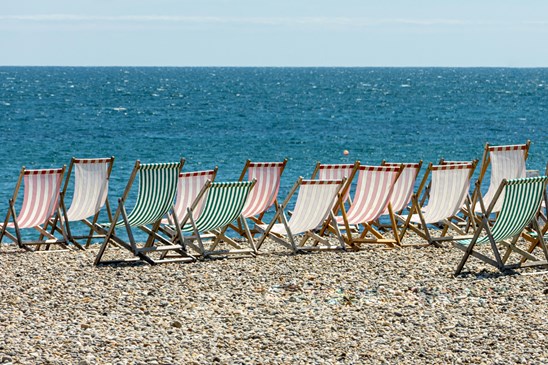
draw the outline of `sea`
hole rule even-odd
[[[136,159],[146,163],[178,161],[182,157],[186,159],[184,171],[218,168],[217,182],[238,179],[247,159],[254,161],[288,161],[281,183],[280,196],[284,198],[299,176],[310,177],[316,162],[378,164],[383,160],[398,162],[436,162],[441,158],[452,160],[481,159],[485,144],[521,144],[531,140],[527,169],[544,171],[548,157],[548,68],[285,68],[223,67],[0,67],[0,221],[4,219],[21,167],[32,169],[51,168],[69,164],[71,157],[86,158],[116,156],[110,183],[109,199],[114,208],[124,189]],[[129,207],[137,193],[135,188],[128,202]]]

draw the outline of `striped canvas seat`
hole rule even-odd
[[[514,243],[527,226],[531,223],[536,227],[537,235],[541,231],[535,218],[539,211],[548,178],[547,176],[506,180],[504,178],[493,199],[501,200],[500,211],[492,228],[486,217],[492,212],[495,202],[483,211],[482,222],[472,238],[458,240],[453,244],[465,252],[464,256],[456,270],[455,275],[460,273],[469,256],[472,255],[502,270],[513,266],[505,264],[510,252],[515,252],[532,261],[531,265],[548,263],[548,251],[541,236],[539,241],[544,253],[545,259],[541,261],[524,251],[517,248]],[[495,259],[494,260],[474,250],[474,245],[490,243]],[[502,243],[508,249],[503,258],[500,254],[495,243]],[[480,204],[484,209],[486,204]],[[483,231],[486,235],[480,236]]]
[[[183,237],[184,242],[204,257],[235,254],[245,254],[254,255],[255,249],[250,233],[242,213],[249,196],[255,184],[255,180],[250,181],[224,182],[206,182],[206,183],[185,215],[179,228],[182,233],[193,233],[193,235]],[[227,227],[237,220],[244,226],[249,246],[244,248],[240,243],[225,235]],[[219,248],[222,242],[231,247],[227,249]],[[202,204],[200,215],[195,215],[196,209]],[[207,248],[204,240],[209,240],[213,240]],[[198,241],[198,246],[192,243]]]
[[[256,183],[246,203],[242,215],[247,218],[255,217],[260,215],[273,205],[277,197],[280,185],[281,176],[286,164],[287,160],[280,162],[254,162],[248,161],[247,166],[247,171],[248,181],[256,180]],[[245,176],[245,167],[243,174]]]
[[[383,243],[393,248],[394,243],[399,243],[397,239],[391,240],[385,239],[384,236],[373,228],[370,223],[378,219],[388,207],[395,183],[398,179],[402,170],[400,166],[365,166],[361,165],[358,170],[358,179],[355,193],[353,201],[348,212],[343,211],[343,215],[336,217],[337,224],[345,226],[347,243],[357,249],[360,249],[359,243]],[[350,225],[360,225],[364,226],[364,230],[359,238],[353,238]],[[370,239],[365,238],[368,232],[373,234],[374,238]]]
[[[46,236],[49,243],[59,243],[65,248],[66,239],[59,240],[47,231],[43,227],[52,216],[58,211],[59,203],[60,189],[65,169],[65,167],[59,169],[29,170],[22,168],[10,205],[4,224],[0,226],[0,242],[5,235],[21,247],[28,249],[27,245],[37,245],[36,250],[40,249],[40,245],[44,242],[42,239],[32,242],[24,242],[21,237],[19,229],[34,228],[40,232],[41,236]],[[21,209],[15,217],[15,203],[21,183],[24,185],[24,195]],[[7,228],[15,228],[15,235],[10,233]]]
[[[450,240],[453,238],[446,235],[450,227],[459,234],[464,234],[461,228],[451,220],[461,209],[467,198],[470,185],[470,181],[477,163],[477,159],[471,162],[439,165],[434,165],[430,163],[418,189],[417,193],[413,195],[411,208],[409,214],[395,216],[399,221],[403,222],[403,227],[399,237],[403,237],[408,228],[426,240],[429,244],[436,244],[440,241]],[[443,229],[440,237],[432,236],[427,225],[430,224],[441,225]],[[430,183],[429,188],[425,188],[430,177]],[[424,200],[426,205],[421,204]]]
[[[357,161],[353,164],[325,164],[317,163],[316,167],[312,175],[312,179],[327,180],[335,180],[346,179],[348,185],[342,189],[344,190],[342,200],[345,202],[349,200],[350,194],[350,185],[360,163]]]
[[[483,197],[485,204],[489,206],[495,194],[503,179],[511,179],[524,178],[526,175],[526,161],[530,144],[528,141],[526,144],[520,145],[496,146],[491,146],[487,144],[485,150],[483,160],[482,169],[480,173],[480,181],[482,181],[487,169],[488,164],[491,166],[491,174],[489,187],[487,192]],[[500,199],[493,208],[491,212],[497,212],[501,209],[502,199]],[[477,202],[477,197],[474,207],[474,212],[481,213],[481,208]]]
[[[313,237],[315,239],[325,242],[325,240],[320,238],[311,231],[323,224],[324,220],[329,217],[334,218],[332,211],[336,198],[346,179],[334,180],[304,180],[300,177],[299,179],[283,203],[278,208],[275,216],[269,224],[260,224],[255,227],[263,233],[257,244],[258,250],[266,238],[269,237],[295,252],[309,249],[303,245],[307,238]],[[292,196],[297,190],[299,191],[293,212],[288,222],[285,216],[284,211]],[[293,235],[305,233],[303,240],[299,246],[295,243]],[[282,236],[288,237],[289,242],[282,239]],[[282,219],[282,223],[276,223],[277,219]]]
[[[403,170],[394,185],[390,199],[390,203],[394,212],[401,212],[410,204],[416,180],[422,164],[422,162],[418,163],[404,163],[400,164],[396,163],[384,163],[385,166],[403,166]],[[389,214],[388,207],[384,210],[383,214]]]
[[[186,255],[183,243],[175,244],[172,243],[181,240],[177,233],[172,237],[166,238],[159,234],[161,220],[174,208],[174,204],[180,172],[185,160],[175,163],[164,163],[142,164],[137,160],[123,195],[119,200],[118,208],[113,218],[114,224],[97,225],[96,229],[106,235],[95,260],[95,265],[114,262],[129,261],[124,259],[118,260],[104,261],[103,256],[109,245],[113,243],[131,252],[135,257],[129,260],[142,260],[151,264],[163,262],[184,261],[193,261],[192,257]],[[139,179],[139,185],[137,197],[134,207],[129,214],[126,213],[125,202],[137,175]],[[146,233],[148,237],[144,245],[137,245],[131,227],[136,227]],[[163,252],[172,251],[176,252],[181,256],[174,260],[164,260],[163,256],[158,259],[151,256],[154,252]],[[121,238],[115,231],[115,227],[126,227],[129,243]],[[158,247],[156,243],[162,244]]]
[[[192,204],[202,189],[205,185],[207,181],[214,181],[217,171],[217,167],[213,170],[208,170],[193,172],[180,172],[177,187],[177,196],[174,209],[175,214],[178,219],[180,224],[188,209]],[[203,204],[205,200],[200,200],[200,201],[194,210],[194,215],[199,216],[202,210]],[[170,218],[162,220],[162,224],[173,224],[173,218],[171,215]]]
[[[465,165],[438,165],[432,167],[431,180],[431,186],[429,198],[427,205],[422,208],[424,220],[427,224],[438,223],[456,214],[463,205],[470,187],[470,174],[471,164]],[[422,221],[418,214],[413,214],[411,218],[411,222],[420,224]]]
[[[136,203],[134,207],[128,215],[127,219],[127,224],[134,227],[148,225],[155,223],[167,214],[173,207],[173,203],[176,194],[179,172],[181,167],[181,163],[156,163],[152,164],[141,164],[138,171],[139,175],[139,189]],[[121,220],[116,223],[116,226],[122,226],[126,224],[125,220]]]

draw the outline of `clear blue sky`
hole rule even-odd
[[[0,65],[44,65],[243,66],[494,66],[527,67],[548,66],[548,1],[542,0],[300,0],[0,0]]]

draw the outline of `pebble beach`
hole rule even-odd
[[[353,252],[327,252],[293,255],[271,242],[266,242],[264,253],[254,258],[210,260],[186,264],[168,264],[162,265],[130,264],[93,267],[94,250],[51,253],[27,253],[12,246],[2,246],[0,253],[0,363],[12,364],[370,364],[548,364],[548,273],[545,268],[521,270],[514,274],[502,274],[473,258],[468,261],[464,275],[454,278],[453,271],[462,254],[449,246],[383,250],[376,248]],[[410,236],[405,243],[417,241],[416,237]]]

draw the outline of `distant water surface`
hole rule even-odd
[[[177,161],[181,156],[187,159],[185,171],[219,166],[218,180],[237,179],[246,160],[271,161],[289,160],[282,182],[281,195],[285,195],[299,175],[310,176],[316,162],[337,163],[360,161],[367,164],[378,164],[383,159],[394,161],[437,161],[440,157],[462,160],[480,159],[485,142],[496,144],[515,144],[533,140],[527,168],[543,170],[548,158],[548,69],[461,68],[251,68],[0,67],[0,129],[1,133],[0,214],[4,215],[21,166],[43,168],[67,165],[72,155],[83,158],[115,155],[116,159],[111,182],[111,201],[120,196],[136,159],[146,162]]]

